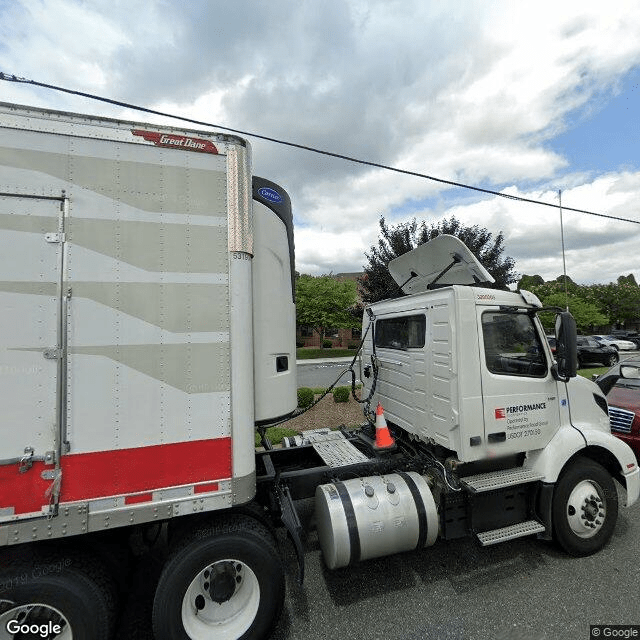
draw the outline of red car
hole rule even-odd
[[[598,379],[597,383],[606,395],[609,409],[611,432],[629,445],[634,451],[636,457],[640,462],[640,360],[635,359],[624,361],[614,367]]]

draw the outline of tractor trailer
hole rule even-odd
[[[464,536],[485,546],[529,535],[556,541],[572,556],[596,553],[612,535],[619,506],[614,480],[622,484],[628,507],[639,498],[640,476],[632,449],[610,434],[607,400],[596,385],[576,375],[575,323],[569,313],[557,313],[558,351],[552,355],[537,314],[542,305],[533,294],[485,288],[492,278],[459,239],[444,235],[389,263],[389,272],[407,295],[367,306],[357,372],[362,380],[363,425],[357,429],[313,430],[272,447],[264,427],[296,415],[296,392],[293,216],[289,196],[278,184],[252,174],[250,143],[229,135],[0,104],[0,388],[0,627],[13,637],[46,631],[48,638],[109,639],[113,633],[128,550],[134,539],[165,535],[169,549],[155,592],[152,621],[156,639],[268,638],[283,608],[285,580],[276,529],[284,528],[293,543],[304,578],[304,532],[295,506],[301,499],[315,499],[317,533],[325,563],[331,569]]]

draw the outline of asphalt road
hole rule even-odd
[[[526,538],[484,548],[469,538],[451,542],[438,541],[435,545],[420,552],[412,552],[364,562],[352,568],[329,571],[324,567],[315,531],[311,500],[299,503],[302,519],[309,531],[305,544],[306,579],[302,587],[296,581],[297,562],[292,548],[283,533],[279,539],[287,568],[287,593],[284,612],[271,640],[578,640],[589,639],[589,624],[640,624],[640,503],[627,510],[623,505],[624,491],[620,491],[621,504],[618,522],[613,538],[604,550],[588,558],[571,558],[551,543]],[[156,554],[146,554],[142,559],[133,574],[131,595],[120,629],[118,640],[152,639],[150,628],[150,607],[160,565]]]
[[[313,360],[298,362],[297,367],[297,386],[314,388],[319,387],[323,387],[327,388],[339,378],[338,385],[351,385],[351,373],[341,375],[349,366],[351,360],[346,360],[342,362],[317,362]],[[357,376],[358,373],[357,362],[355,368]],[[356,378],[356,383],[360,382],[359,378]]]
[[[310,533],[306,543],[306,581],[300,588],[290,574],[285,614],[272,640],[314,640],[337,639],[362,640],[484,639],[507,640],[585,640],[590,637],[589,624],[640,624],[640,508],[638,504],[629,509],[621,506],[617,527],[610,543],[603,551],[588,558],[570,558],[553,544],[528,538],[483,548],[471,539],[437,543],[428,549],[365,562],[353,568],[330,571],[323,566],[315,532]],[[294,556],[288,552],[289,565],[294,568]]]

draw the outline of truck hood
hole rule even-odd
[[[566,384],[572,425],[577,428],[594,428],[606,432],[610,432],[609,416],[606,412],[607,402],[600,388],[590,380],[578,375]]]

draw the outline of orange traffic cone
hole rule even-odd
[[[382,449],[389,448],[395,445],[395,442],[389,431],[384,415],[382,406],[379,402],[376,409],[376,418],[375,422],[376,430],[376,436],[375,447],[378,449]]]

